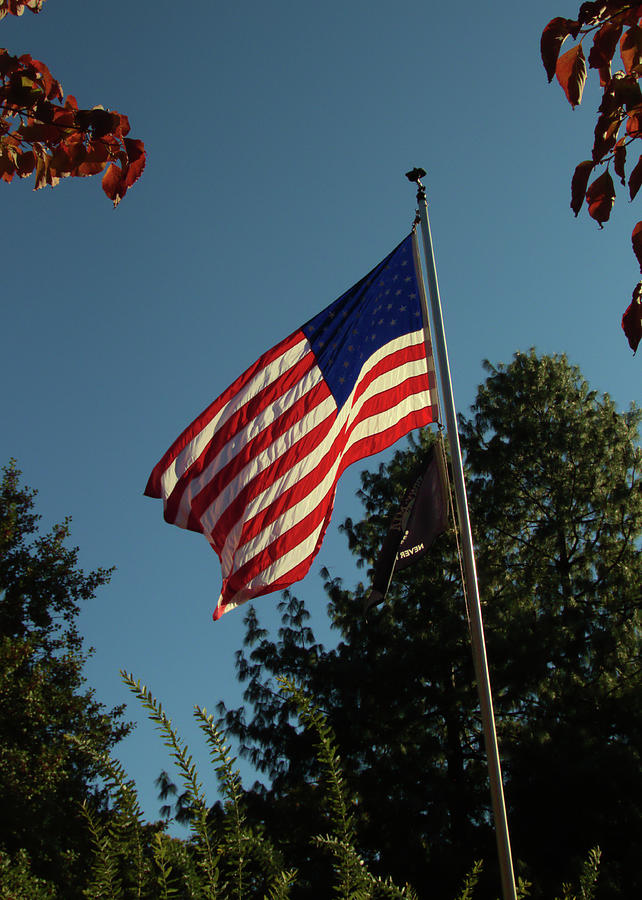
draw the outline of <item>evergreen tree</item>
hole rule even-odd
[[[34,510],[35,492],[21,485],[19,471],[13,463],[4,468],[0,489],[0,808],[0,845],[10,856],[26,850],[34,875],[54,883],[64,898],[82,897],[80,883],[85,873],[78,860],[89,850],[90,838],[80,807],[84,800],[99,814],[106,810],[106,794],[96,785],[97,769],[89,756],[68,739],[67,735],[79,736],[98,753],[110,750],[130,729],[121,721],[122,708],[107,711],[84,685],[83,666],[88,656],[76,623],[82,602],[92,599],[97,589],[108,582],[111,570],[101,569],[85,574],[77,565],[78,550],[64,545],[69,535],[68,519],[45,535],[38,535],[38,516]]]
[[[544,897],[579,871],[580,861],[596,843],[603,847],[602,897],[633,897],[642,887],[637,855],[642,836],[642,814],[640,625],[642,498],[640,487],[639,410],[618,413],[610,398],[590,390],[577,369],[562,356],[539,357],[532,351],[493,369],[479,390],[471,418],[461,420],[486,633],[514,849],[519,871],[534,875]],[[246,651],[239,652],[238,669],[253,714],[221,708],[227,729],[238,736],[242,750],[267,778],[250,792],[255,808],[308,880],[308,896],[319,896],[303,839],[305,818],[315,812],[317,772],[309,743],[273,686],[276,674],[296,677],[324,711],[337,736],[356,807],[355,828],[369,864],[413,884],[422,897],[452,897],[460,873],[483,856],[488,879],[479,896],[496,897],[495,856],[481,728],[455,538],[452,532],[442,535],[424,560],[395,577],[385,607],[367,622],[360,613],[368,582],[348,591],[338,578],[326,577],[330,616],[342,635],[337,647],[327,651],[314,640],[303,603],[287,594],[281,604],[283,623],[276,641],[271,641],[252,610],[247,617]],[[342,525],[358,563],[370,573],[389,519],[433,439],[424,432],[376,472],[362,474],[363,519]]]

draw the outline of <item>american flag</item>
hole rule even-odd
[[[165,521],[204,534],[221,559],[223,584],[213,619],[253,598],[285,588],[304,577],[319,549],[331,516],[338,478],[349,464],[384,449],[412,430],[437,420],[435,372],[427,323],[423,319],[417,275],[418,257],[415,235],[411,233],[375,268],[335,302],[260,357],[179,436],[152,471],[144,494],[163,499]]]

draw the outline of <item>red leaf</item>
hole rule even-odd
[[[100,108],[95,108],[90,110],[80,110],[76,112],[75,117],[76,125],[83,131],[91,131],[93,138],[100,138],[113,133],[120,127],[120,115]]]
[[[625,174],[626,152],[626,142],[625,138],[621,138],[616,144],[614,152],[614,170],[619,177],[622,185],[626,185]]]
[[[632,241],[633,251],[639,263],[642,272],[642,222],[638,222],[634,228],[632,234]]]
[[[637,24],[624,33],[620,42],[620,53],[625,69],[628,74],[637,74],[640,66],[642,65],[642,30]]]
[[[626,125],[626,131],[630,136],[635,137],[639,135],[642,131],[642,107],[636,106],[629,114]]]
[[[596,33],[594,37],[593,45],[590,51],[588,61],[589,67],[598,69],[609,67],[614,55],[616,47],[622,32],[622,26],[614,24],[610,22],[606,22]]]
[[[56,106],[52,106],[52,120],[59,129],[71,128],[75,128],[75,119],[74,110],[71,108],[63,108]]]
[[[639,161],[631,172],[628,183],[629,187],[630,199],[633,200],[642,184],[642,156],[641,154]]]
[[[42,62],[38,60],[32,59],[31,62],[32,67],[41,75],[45,90],[45,94],[48,99],[57,99],[62,100],[63,96],[63,92],[60,83],[54,79],[48,67]]]
[[[63,136],[60,128],[54,125],[36,124],[28,124],[22,126],[16,130],[16,134],[19,139],[28,143],[37,142],[48,144],[54,144],[59,142]]]
[[[10,73],[16,70],[20,65],[18,58],[9,54],[6,49],[0,48],[0,76],[5,77]]]
[[[576,218],[583,204],[589,179],[594,167],[593,161],[589,160],[580,163],[576,168],[572,179],[571,188],[571,208],[574,212]]]
[[[139,140],[129,139],[125,138],[124,142],[128,157],[129,163],[125,179],[126,186],[131,187],[141,176],[146,164],[146,153],[143,142]]]
[[[613,106],[625,107],[628,112],[637,106],[642,106],[642,93],[636,76],[626,76],[622,73],[618,73],[609,83],[609,91],[612,95],[614,99]]]
[[[128,117],[125,115],[115,113],[115,115],[119,116],[119,123],[118,127],[114,129],[114,133],[124,138],[129,134],[130,130],[130,125]]]
[[[35,156],[33,151],[26,151],[19,156],[16,162],[17,168],[17,173],[21,178],[28,177],[33,171],[35,167]]]
[[[105,193],[113,202],[115,208],[126,192],[127,189],[123,181],[123,170],[115,164],[111,164],[106,170],[102,180],[102,186]]]
[[[16,171],[16,167],[12,160],[4,156],[0,156],[0,179],[8,183],[11,182]]]
[[[579,30],[579,24],[575,21],[560,17],[556,17],[548,23],[543,32],[541,38],[540,47],[542,60],[550,84],[556,71],[556,66],[562,44],[569,35],[576,37]]]
[[[587,75],[586,63],[581,44],[578,44],[559,58],[555,72],[557,78],[565,93],[568,100],[573,108],[581,102],[583,90]]]
[[[104,170],[109,158],[109,152],[106,146],[100,141],[93,141],[87,149],[82,160],[78,166],[74,174],[82,177],[97,174]]]
[[[642,337],[642,304],[636,294],[640,292],[640,285],[638,285],[634,292],[634,298],[631,303],[622,316],[621,326],[628,340],[629,345],[635,354]]]
[[[586,195],[589,209],[589,214],[600,226],[609,219],[614,202],[615,196],[613,181],[608,170],[601,175],[588,187]]]
[[[619,109],[615,115],[602,114],[598,119],[595,129],[595,138],[592,152],[593,160],[598,162],[608,153],[612,150],[615,145],[617,140],[617,136],[621,123],[621,113]]]

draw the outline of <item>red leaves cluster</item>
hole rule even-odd
[[[57,184],[62,177],[80,177],[98,174],[104,170],[103,189],[115,206],[141,175],[145,165],[145,150],[142,141],[127,138],[130,128],[127,116],[98,107],[88,110],[79,109],[75,97],[68,95],[63,105],[63,90],[45,64],[26,55],[15,57],[0,48],[0,179],[10,183],[14,176],[27,177],[35,171],[35,189]]]
[[[577,19],[555,18],[544,29],[541,39],[541,56],[549,81],[556,77],[572,107],[580,104],[589,68],[597,70],[603,94],[595,128],[591,159],[579,163],[573,175],[571,185],[571,208],[577,217],[586,200],[589,215],[602,227],[609,218],[615,199],[615,189],[610,166],[623,186],[627,186],[632,201],[642,186],[642,154],[630,170],[627,183],[626,172],[628,147],[635,140],[642,138],[642,92],[639,82],[642,76],[642,5],[628,0],[596,0],[581,4]],[[642,281],[633,293],[633,300],[623,316],[622,326],[634,352],[642,338]],[[642,221],[634,229],[632,238],[634,252],[642,269]],[[578,42],[570,49],[561,55],[562,44],[569,38]],[[592,40],[587,62],[583,46],[585,39]],[[613,62],[618,49],[621,68],[613,72]],[[596,173],[597,167],[605,167],[601,174]]]
[[[46,0],[0,0],[0,20],[9,13],[18,16],[23,14],[26,8],[30,9],[33,13],[39,13]]]

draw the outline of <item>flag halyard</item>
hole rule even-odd
[[[305,576],[322,543],[331,516],[338,478],[349,464],[386,448],[411,430],[437,420],[437,401],[434,364],[421,308],[413,248],[414,235],[409,235],[389,256],[335,302],[259,358],[179,436],[152,471],[145,494],[163,500],[166,521],[204,534],[221,559],[223,584],[214,619],[252,598],[288,587]]]

